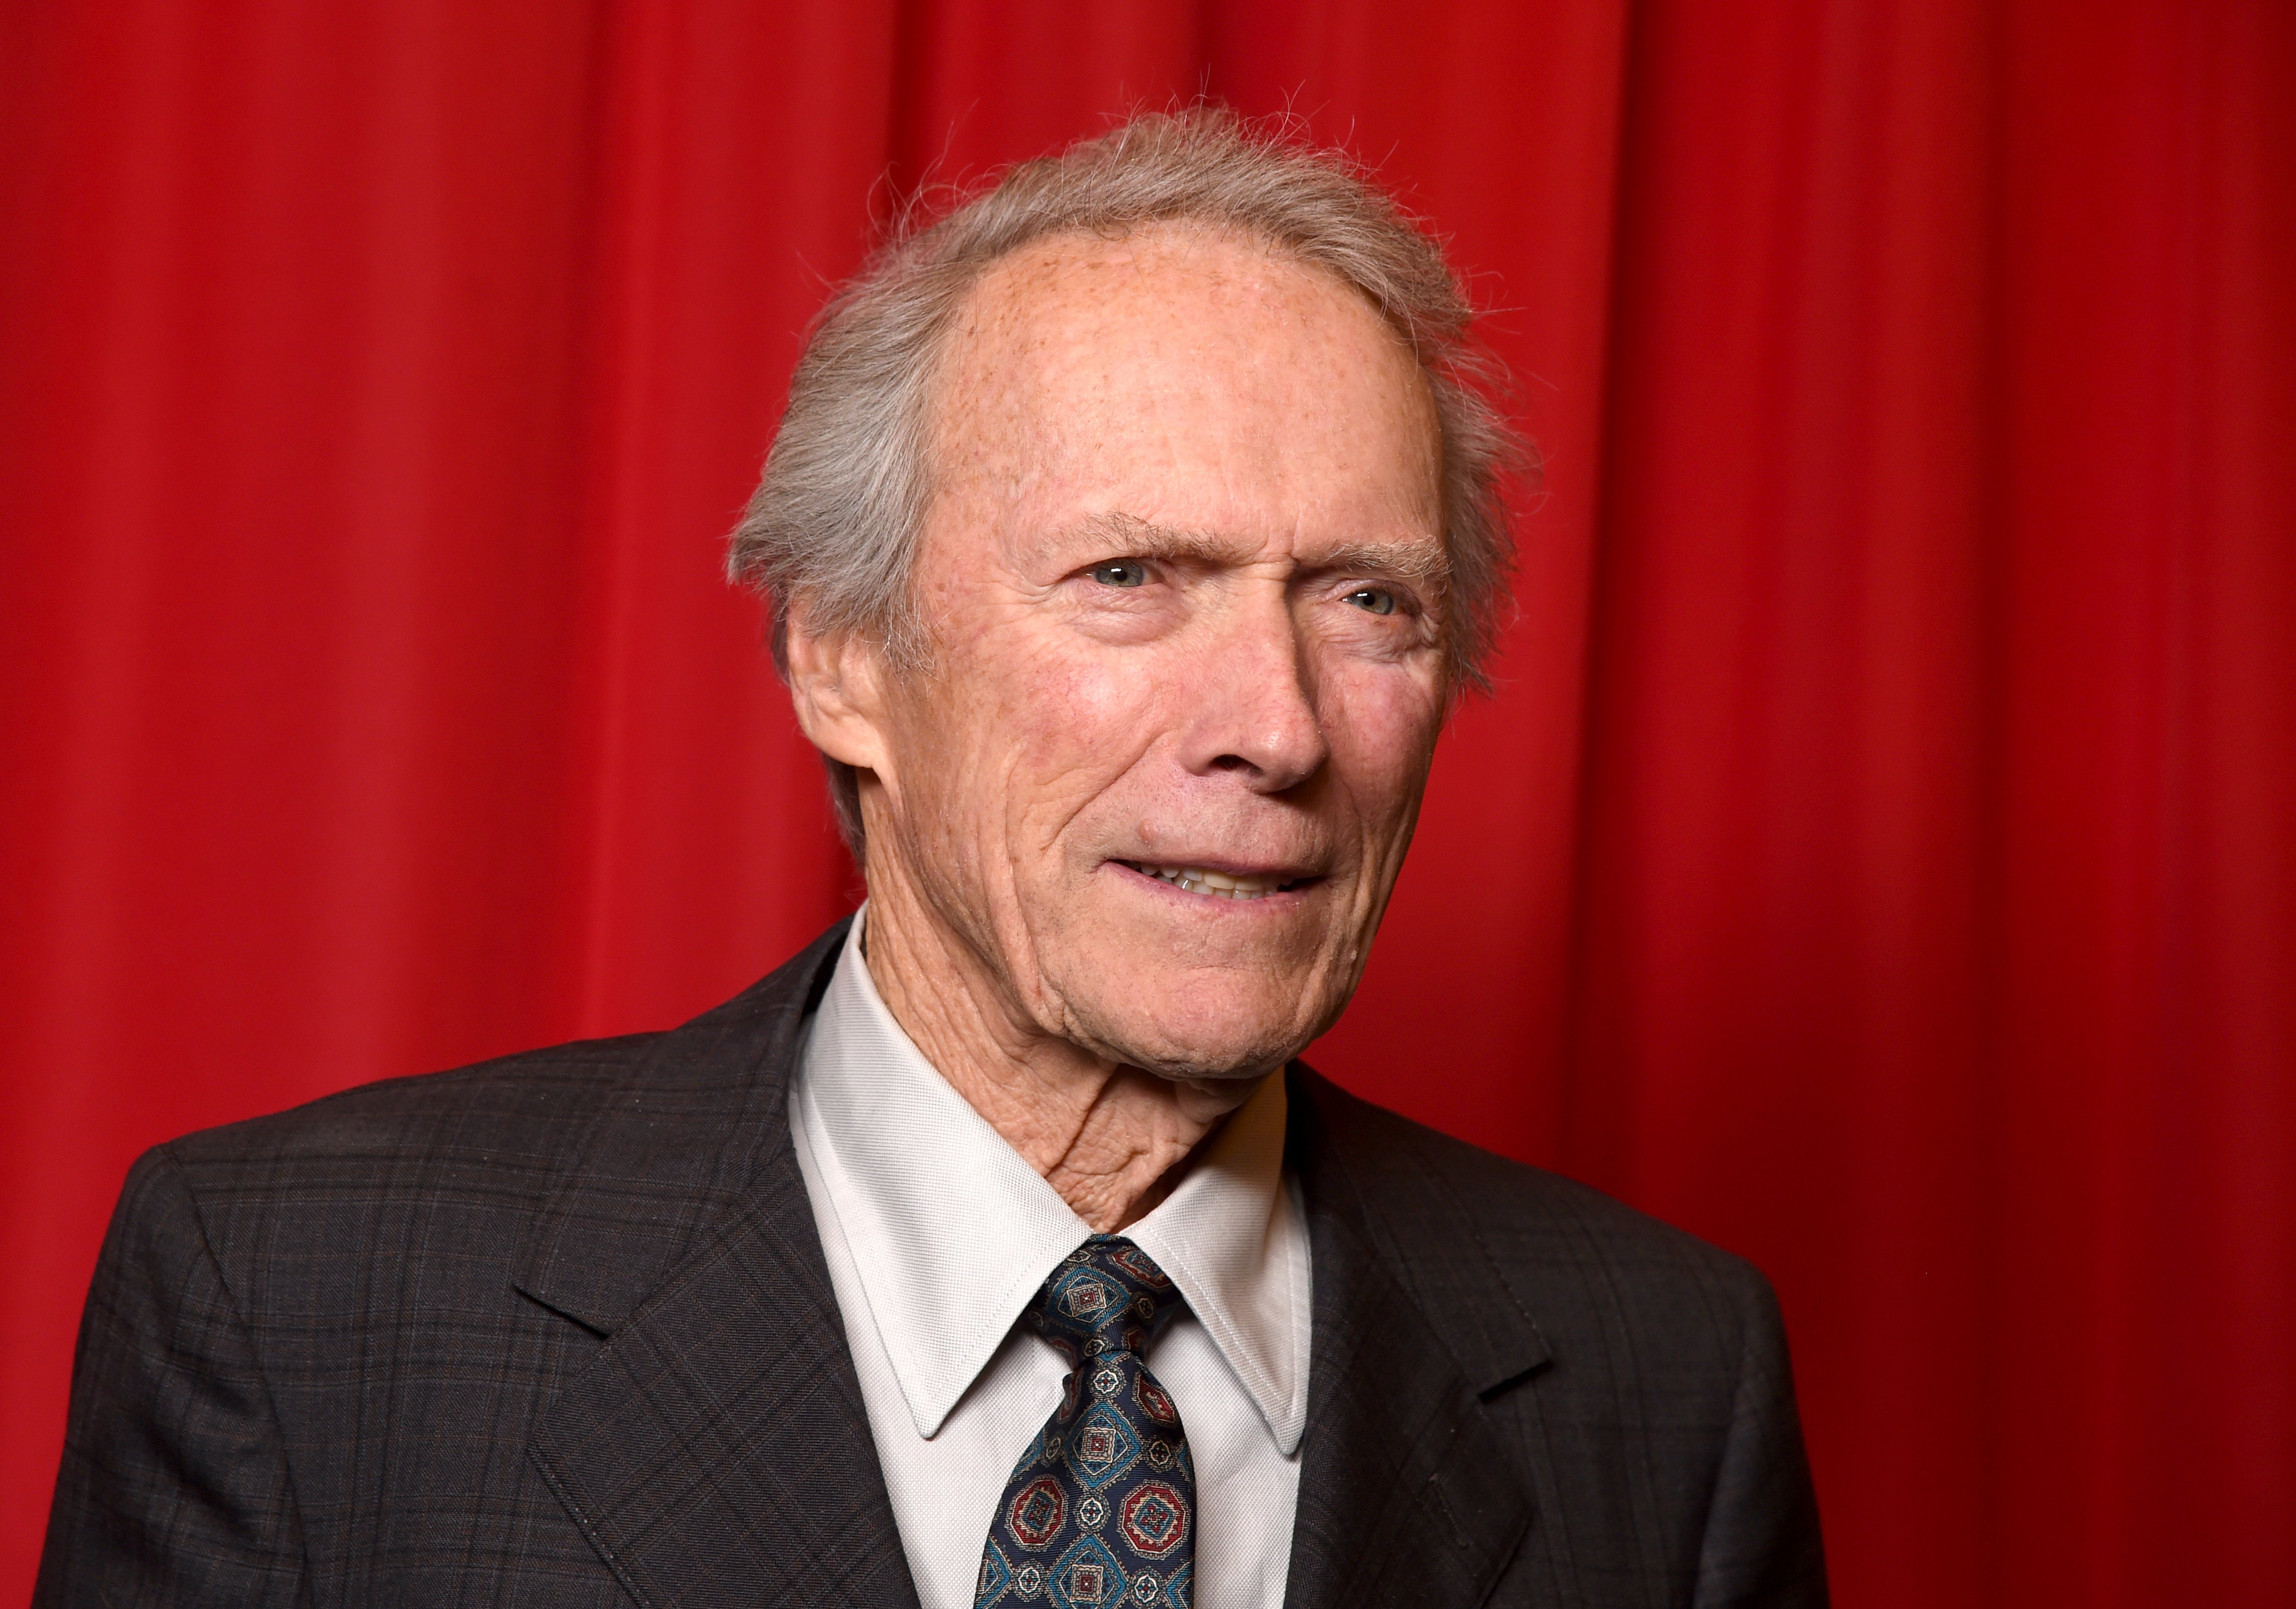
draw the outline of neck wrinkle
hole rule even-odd
[[[862,959],[886,1008],[933,1067],[1098,1233],[1116,1233],[1137,1221],[1166,1197],[1196,1150],[1259,1082],[1236,1080],[1233,1100],[1206,1111],[1204,1100],[1188,1101],[1175,1082],[1098,1056],[1050,1033],[1021,1026],[983,1001],[1003,993],[955,937],[944,932],[902,878],[873,878],[871,899],[863,910]]]

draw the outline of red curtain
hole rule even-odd
[[[1783,1292],[1842,1602],[1887,1605],[2275,1602],[2296,1572],[2296,11],[2281,0],[1522,0],[686,4],[122,0],[0,10],[0,1597],[27,1588],[58,1444],[73,1321],[123,1169],[149,1143],[349,1085],[570,1036],[666,1024],[738,988],[808,937],[850,897],[816,781],[716,546],[755,473],[802,325],[898,184],[970,176],[1168,97],[1206,91],[1349,141],[1454,238],[1550,460],[1495,698],[1460,713],[1365,992],[1316,1057],[1359,1089],[1488,1145],[1572,1172],[1759,1260]]]

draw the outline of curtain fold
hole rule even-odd
[[[1364,994],[1311,1057],[1358,1090],[1480,1144],[1581,1177],[1760,1262],[1785,1302],[1841,1601],[1899,1605],[2270,1601],[2296,1573],[2296,17],[2270,0],[1778,0],[1722,9],[1666,0],[1048,4],[956,1],[126,4],[0,12],[0,1252],[14,1280],[0,1350],[0,1594],[28,1589],[59,1441],[73,1324],[112,1194],[143,1146],[337,1088],[574,1036],[662,1026],[733,992],[813,934],[855,891],[749,604],[719,580],[719,541],[754,479],[807,319],[908,188],[965,180],[1145,106],[1207,92],[1349,144],[1452,240],[1546,460],[1494,697],[1459,711]]]

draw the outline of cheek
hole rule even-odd
[[[963,666],[951,666],[950,682],[972,691],[963,719],[972,734],[966,759],[972,785],[1004,794],[1003,816],[1015,826],[1034,821],[1048,834],[1057,830],[1132,767],[1154,736],[1153,705],[1160,693],[1170,691],[1161,678],[1092,653],[1077,644],[1009,641],[995,653],[974,652]]]
[[[1357,667],[1341,670],[1326,684],[1334,693],[1324,722],[1336,777],[1354,801],[1365,825],[1376,832],[1390,831],[1410,817],[1424,784],[1441,722],[1443,695],[1429,677],[1394,667]]]

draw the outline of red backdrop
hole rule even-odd
[[[668,1023],[749,981],[840,909],[849,882],[747,605],[718,582],[718,542],[754,476],[805,319],[864,249],[882,175],[966,174],[1098,127],[1111,110],[1204,89],[1349,140],[1455,238],[1551,460],[1496,698],[1459,716],[1365,996],[1316,1056],[1355,1087],[1472,1138],[1579,1175],[1760,1260],[1784,1293],[1841,1599],[1863,1605],[2267,1603],[2296,1575],[2296,35],[2285,0],[1527,0],[702,4],[126,0],[0,9],[0,936],[1,1597],[28,1585],[59,1440],[72,1323],[123,1168],[152,1141],[349,1085],[574,1035]]]

